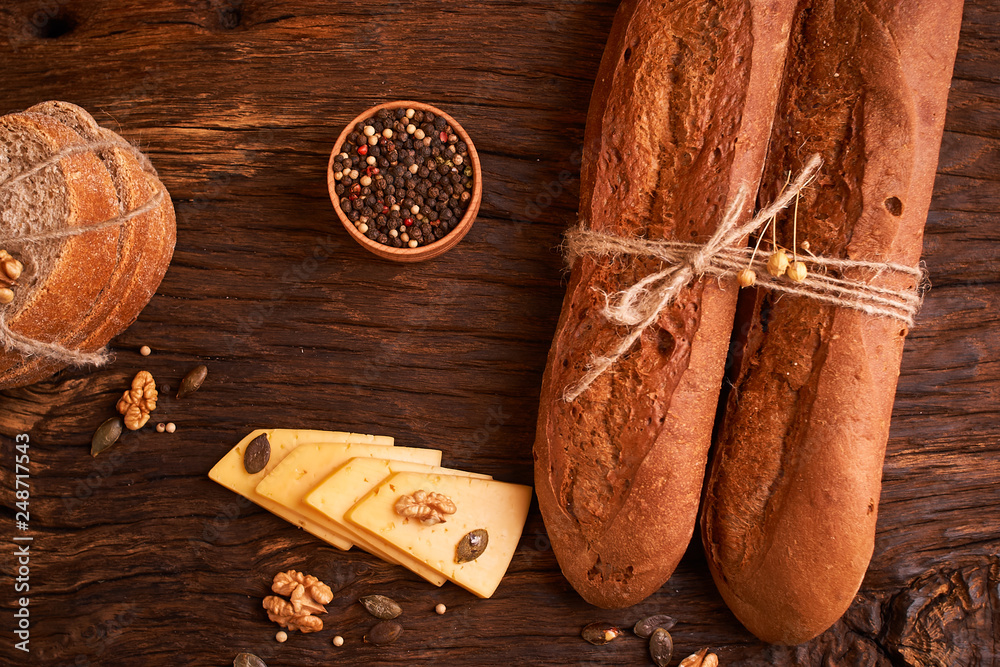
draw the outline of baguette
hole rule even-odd
[[[734,280],[704,280],[691,283],[630,350],[571,404],[561,400],[565,388],[579,380],[591,356],[611,350],[623,334],[603,318],[601,293],[619,292],[659,268],[655,261],[641,259],[630,262],[584,256],[574,264],[543,379],[534,453],[536,489],[543,518],[556,556],[566,578],[589,603],[606,608],[634,605],[658,589],[672,574],[693,532],[737,295]],[[790,0],[665,3],[642,0],[625,0],[618,9],[597,78],[587,119],[581,179],[580,224],[596,231],[657,239],[706,240],[742,185],[754,195],[763,165],[780,80],[781,64],[794,4]]]
[[[796,645],[824,631],[846,611],[860,586],[873,551],[883,458],[906,328],[901,322],[794,296],[781,296],[762,290],[753,295],[748,336],[722,422],[705,491],[701,527],[707,562],[722,596],[740,621],[759,638],[772,643]],[[807,0],[798,9],[786,67],[786,75],[762,184],[777,184],[808,155],[818,151],[825,159],[824,171],[800,201],[797,238],[821,256],[917,265],[931,195],[961,17],[962,0],[916,2]],[[853,272],[849,277],[894,290],[914,287],[911,278],[889,273],[873,279],[870,272]],[[792,245],[791,215],[779,223],[778,241]]]

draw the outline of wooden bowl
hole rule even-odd
[[[433,106],[416,101],[394,101],[373,107],[354,118],[341,132],[331,153],[327,171],[328,189],[335,212],[346,230],[363,247],[379,257],[400,262],[419,262],[437,257],[454,247],[467,233],[476,219],[482,198],[481,164],[473,142],[462,126],[448,114]],[[382,109],[397,109],[401,107],[430,112],[445,119],[460,139],[467,144],[469,160],[473,171],[473,186],[467,210],[456,226],[442,238],[429,244],[412,248],[407,247],[397,248],[373,241],[360,232],[342,211],[335,189],[336,183],[334,176],[334,158],[342,151],[342,147],[351,131],[357,124],[373,116]]]

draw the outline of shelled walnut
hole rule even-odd
[[[455,514],[457,507],[451,499],[441,493],[418,490],[411,495],[403,495],[397,501],[394,507],[397,514],[406,518],[415,519],[428,526],[445,522],[445,515]]]
[[[269,619],[290,630],[298,630],[304,633],[322,631],[323,623],[316,614],[327,613],[324,605],[333,600],[332,590],[317,578],[294,570],[276,573],[272,583],[272,592],[289,596],[289,601],[277,596],[268,596],[263,599],[263,606],[267,610]]]
[[[139,371],[132,381],[130,389],[125,392],[117,404],[117,409],[123,416],[125,426],[130,430],[138,430],[147,423],[151,412],[155,410],[158,396],[154,379],[148,371]]]
[[[679,663],[678,667],[718,667],[719,663],[718,657],[713,653],[709,652],[709,649],[705,648],[694,654],[690,655]]]
[[[295,612],[293,604],[277,596],[266,596],[263,602],[263,606],[267,610],[269,619],[290,630],[298,630],[304,633],[316,632],[324,629],[322,620],[307,611]]]

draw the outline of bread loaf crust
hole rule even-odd
[[[157,208],[129,221],[125,225],[66,239],[53,270],[73,273],[75,284],[37,276],[46,294],[54,293],[62,302],[44,309],[37,304],[27,304],[7,323],[20,334],[84,351],[96,351],[132,323],[154,293],[169,265],[176,237],[174,210],[167,192]],[[77,208],[80,224],[95,224],[139,207],[163,187],[154,174],[144,171],[135,154],[124,145],[66,157],[60,162],[62,174],[75,165],[82,165],[74,177],[80,188],[69,190],[68,201]],[[46,128],[50,138],[49,153],[80,144],[102,141],[123,141],[116,134],[99,126],[83,108],[64,102],[44,102],[24,112],[4,116],[3,122],[18,127]],[[52,374],[63,365],[42,356],[26,358],[13,350],[0,353],[0,388],[28,384]],[[101,207],[81,208],[76,200],[104,202]],[[67,290],[69,284],[83,285],[83,289]],[[86,262],[78,256],[86,251]]]
[[[72,237],[59,241],[49,270],[32,262],[26,262],[21,284],[35,283],[40,287],[32,290],[30,299],[24,302],[15,301],[6,318],[8,327],[24,336],[47,342],[72,345],[73,324],[85,315],[111,276],[112,268],[104,259],[115,252],[116,242],[114,230],[97,230],[84,236],[87,242],[80,242],[81,237]],[[62,185],[67,209],[64,224],[69,227],[91,224],[111,218],[116,214],[117,204],[110,175],[98,157],[90,151],[68,155],[60,161],[57,173]],[[86,144],[79,134],[52,118],[37,115],[11,114],[0,118],[0,129],[13,135],[28,136],[43,145],[47,156],[66,148]],[[0,387],[8,386],[6,377],[15,375],[25,359],[15,351],[0,351]],[[25,248],[12,244],[11,251],[24,257]],[[32,211],[41,219],[46,211]]]
[[[543,380],[534,454],[536,490],[545,524],[564,575],[586,600],[601,607],[624,607],[641,601],[667,581],[684,552],[693,530],[737,292],[733,281],[701,281],[688,286],[628,353],[571,404],[560,400],[565,389],[579,379],[592,354],[606,354],[623,334],[602,317],[603,294],[622,290],[658,268],[654,261],[581,258],[574,265]],[[781,60],[791,19],[792,2],[666,3],[626,0],[618,10],[597,78],[588,116],[581,179],[581,223],[591,229],[628,236],[705,241],[741,185],[753,196],[761,171],[780,78]]]
[[[884,452],[906,328],[900,322],[825,305],[815,301],[760,291],[753,296],[748,338],[734,388],[728,400],[705,492],[701,531],[705,553],[718,588],[734,613],[755,635],[770,643],[799,644],[824,631],[846,611],[860,586],[872,554]],[[786,75],[763,183],[780,183],[784,170],[797,168],[814,151],[824,155],[825,168],[801,201],[797,233],[818,255],[916,265],[931,193],[961,15],[962,1],[894,3],[857,1],[851,2],[809,1],[800,6],[793,32]],[[896,290],[914,286],[905,278],[888,274],[872,280],[870,274],[855,273],[851,277]],[[791,245],[791,218],[784,217],[779,226],[779,241]]]

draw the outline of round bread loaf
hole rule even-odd
[[[86,362],[85,355],[99,350],[132,323],[155,292],[170,262],[176,236],[175,217],[170,197],[146,158],[114,132],[100,127],[83,108],[64,102],[44,102],[25,111],[0,117],[0,246],[23,264],[23,271],[13,287],[14,301],[0,307],[0,389],[25,385],[43,379],[68,364]]]

